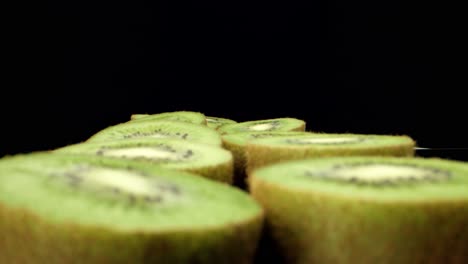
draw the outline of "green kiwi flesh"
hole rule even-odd
[[[217,146],[221,146],[221,136],[215,131],[207,127],[189,123],[160,120],[162,121],[148,122],[132,122],[115,125],[104,129],[100,131],[87,140],[87,142],[93,142],[115,140],[135,138],[174,138]]]
[[[206,125],[206,119],[204,114],[198,112],[184,111],[178,111],[174,112],[169,112],[147,115],[137,114],[131,116],[131,122],[149,122],[161,120],[173,121],[184,122],[202,125]]]
[[[222,126],[229,124],[233,124],[237,123],[236,121],[229,119],[217,117],[207,116],[206,117],[207,126],[211,128],[216,129],[220,128]]]
[[[227,134],[222,136],[223,147],[228,150],[233,154],[234,162],[234,182],[236,186],[242,187],[246,186],[244,181],[246,176],[245,170],[246,172],[247,158],[246,160],[245,148],[248,142],[255,139],[273,137],[285,136],[304,135],[310,134],[306,132],[280,131],[263,131],[261,132],[247,132],[241,133]]]
[[[218,147],[176,139],[166,139],[137,138],[133,139],[77,144],[64,147],[54,151],[60,153],[69,153],[94,155],[119,159],[127,159],[157,164],[162,167],[186,171],[195,173],[211,179],[228,183],[232,183],[233,171],[233,161],[232,154],[228,151]]]
[[[385,157],[335,157],[286,162],[257,169],[253,172],[249,181],[249,188],[254,198],[261,203],[266,212],[268,230],[288,263],[342,263],[381,264],[446,263],[457,264],[468,263],[468,163],[437,159]]]
[[[253,121],[242,122],[234,124],[225,125],[219,128],[218,131],[223,134],[228,134],[245,132],[276,131],[304,131],[306,123],[302,120],[294,118],[277,118],[275,119],[269,119]]]
[[[250,263],[262,223],[262,208],[246,194],[232,187],[188,173],[161,168],[153,165],[90,156],[39,153],[0,159],[0,259],[2,263],[47,263],[51,264],[76,263],[224,263]]]
[[[310,158],[337,156],[361,156],[365,155],[378,156],[413,156],[415,143],[409,136],[377,135],[347,134],[317,134],[311,133],[304,135],[288,135],[271,138],[256,139],[249,142],[245,148],[246,149],[247,171],[250,171],[256,168],[283,161]]]

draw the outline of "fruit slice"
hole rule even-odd
[[[91,137],[87,142],[93,142],[114,140],[136,138],[177,138],[200,143],[209,144],[217,146],[221,146],[221,139],[219,134],[215,131],[207,127],[189,123],[169,121],[159,121],[155,122],[147,122],[123,123],[103,129]]]
[[[32,154],[0,160],[0,258],[2,263],[126,263],[250,263],[262,223],[262,210],[249,196],[237,189],[184,172],[159,168],[153,165],[129,161],[125,162],[91,156],[84,156],[60,154]]]
[[[206,116],[206,118],[207,126],[214,129],[217,129],[222,126],[229,124],[233,124],[237,123],[236,121],[229,119],[217,117]]]
[[[163,120],[169,121],[173,121],[184,122],[202,125],[206,125],[206,120],[204,114],[198,112],[182,111],[178,111],[174,112],[168,112],[149,115],[137,114],[131,116],[131,123],[138,122],[147,122]]]
[[[246,186],[244,181],[246,176],[246,167],[247,161],[246,159],[245,148],[248,142],[255,139],[272,137],[283,136],[289,135],[287,136],[310,134],[306,132],[276,131],[269,132],[262,131],[264,132],[247,132],[241,133],[227,134],[222,136],[223,147],[228,150],[233,154],[234,162],[234,184],[242,188]]]
[[[141,139],[133,139],[112,141],[89,143],[76,144],[59,149],[54,152],[61,153],[69,153],[95,155],[120,159],[127,159],[158,164],[163,167],[191,172],[204,176],[211,179],[229,183],[232,183],[233,171],[233,161],[232,154],[228,151],[218,147],[176,139],[158,139],[145,138]]]
[[[315,134],[311,133],[306,135],[281,136],[254,140],[249,142],[246,147],[247,169],[247,173],[258,167],[289,160],[293,160],[309,158],[337,156],[361,156],[365,155],[382,156],[413,156],[415,143],[410,137],[406,136],[374,135],[346,134]]]
[[[387,263],[411,264],[416,263],[468,263],[468,163],[436,159],[381,157],[337,157],[286,162],[265,167],[255,170],[251,176],[250,185],[251,193],[264,207],[271,234],[289,263],[360,263],[364,264]]]
[[[228,134],[245,132],[266,131],[305,131],[305,121],[293,118],[277,118],[275,119],[271,119],[252,121],[243,122],[239,123],[226,125],[218,129],[219,132],[223,134]]]

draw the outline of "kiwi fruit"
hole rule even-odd
[[[233,161],[232,154],[228,151],[218,147],[176,139],[170,139],[134,138],[136,139],[121,140],[78,144],[67,146],[54,151],[61,153],[87,154],[120,159],[129,159],[161,165],[163,167],[192,172],[206,177],[212,179],[228,183],[232,183],[233,171]]]
[[[202,125],[206,125],[206,119],[204,114],[198,112],[182,111],[177,111],[175,112],[168,112],[149,115],[145,116],[141,115],[137,116],[136,118],[132,116],[130,122],[149,122],[161,120],[173,121],[184,122]]]
[[[237,123],[236,121],[229,119],[217,117],[207,116],[206,117],[207,126],[211,128],[216,129],[220,128],[222,126],[229,124],[233,124]]]
[[[118,160],[86,155],[36,153],[0,159],[0,263],[46,263],[50,264],[99,263],[127,264],[154,263],[251,263],[262,225],[263,209],[247,194],[235,188],[185,172],[161,168],[152,164]]]
[[[215,131],[205,126],[182,122],[170,121],[160,120],[162,121],[146,122],[132,122],[115,125],[104,129],[100,131],[87,140],[87,142],[93,142],[115,140],[135,138],[176,138],[201,143],[219,146],[222,144],[220,135]]]
[[[247,162],[246,158],[245,149],[247,143],[251,140],[262,138],[284,136],[300,135],[309,134],[306,132],[276,131],[268,132],[270,131],[265,131],[261,132],[247,132],[241,133],[227,134],[222,136],[223,147],[228,150],[233,154],[234,162],[234,185],[243,188],[245,187],[246,166]]]
[[[409,136],[377,135],[349,134],[317,134],[312,133],[304,135],[287,135],[253,140],[249,142],[245,148],[247,164],[247,173],[258,167],[289,160],[293,160],[309,158],[337,156],[361,156],[365,155],[378,156],[413,156],[415,143]]]
[[[272,131],[305,131],[305,121],[294,118],[277,118],[275,119],[269,119],[253,121],[242,122],[234,124],[225,125],[219,128],[218,131],[223,134],[228,134],[246,132]]]
[[[340,263],[383,264],[444,263],[457,264],[468,263],[468,163],[439,159],[384,157],[368,157],[335,157],[285,162],[253,170],[249,184],[252,196],[265,208],[268,229],[280,251],[288,263]]]

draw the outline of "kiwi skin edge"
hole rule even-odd
[[[130,118],[130,120],[134,120],[142,118],[149,116],[149,114],[132,114]]]

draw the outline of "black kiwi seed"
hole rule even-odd
[[[163,192],[169,191],[168,192],[178,195],[179,193],[180,195],[180,189],[175,185],[167,183],[158,183],[156,186],[157,188]]]

